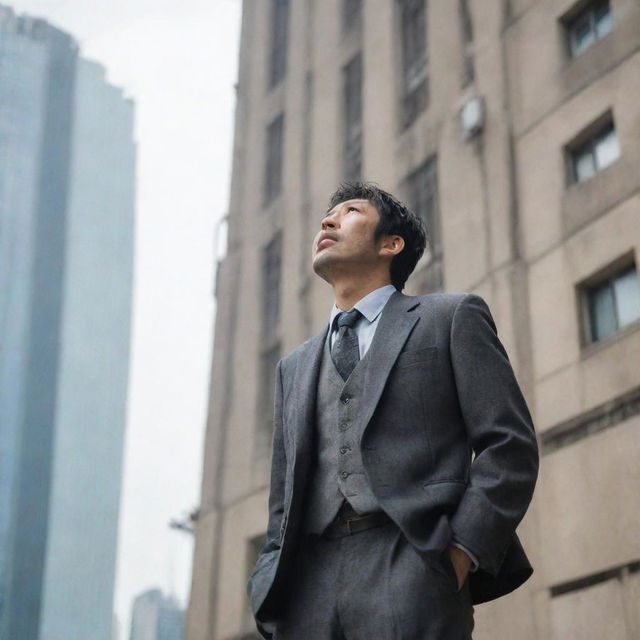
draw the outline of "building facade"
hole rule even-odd
[[[476,638],[536,640],[632,640],[640,635],[640,466],[640,289],[637,267],[640,244],[640,108],[635,98],[640,68],[640,3],[636,0],[326,0],[244,0],[227,251],[218,268],[215,343],[187,640],[229,640],[254,637],[245,588],[266,531],[274,366],[279,358],[325,327],[332,302],[331,289],[311,272],[311,244],[331,193],[345,177],[372,180],[404,199],[427,222],[430,246],[407,285],[409,295],[441,291],[479,293],[488,303],[535,421],[543,457],[535,498],[518,531],[535,568],[534,576],[512,595],[475,608]]]
[[[159,589],[153,589],[140,594],[134,601],[132,612],[131,631],[129,640],[183,640],[184,636],[185,614],[173,597],[165,597]]]
[[[133,258],[135,147],[133,140],[133,103],[106,81],[103,67],[80,58],[74,38],[41,20],[14,14],[8,7],[0,7],[0,341],[0,611],[0,639],[57,640],[79,637],[89,640],[110,640],[128,376]]]

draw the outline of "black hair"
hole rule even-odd
[[[380,216],[380,221],[374,233],[374,241],[378,241],[383,235],[397,235],[403,238],[405,242],[403,250],[392,259],[390,267],[390,275],[392,284],[400,291],[404,288],[406,281],[414,269],[425,249],[427,240],[427,229],[422,219],[413,213],[410,209],[391,194],[380,188],[377,184],[370,182],[359,182],[343,182],[331,196],[329,203],[329,210],[342,202],[353,199],[365,199],[375,206]]]

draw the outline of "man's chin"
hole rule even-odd
[[[330,282],[330,278],[331,266],[333,262],[330,255],[324,255],[326,249],[320,252],[314,257],[312,265],[313,270],[318,276],[322,278],[328,282]]]

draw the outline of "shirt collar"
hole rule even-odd
[[[374,321],[382,311],[388,300],[396,290],[394,286],[389,284],[372,291],[360,300],[354,305],[370,323]],[[329,326],[332,327],[334,318],[342,311],[334,304],[330,315]]]

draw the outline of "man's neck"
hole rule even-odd
[[[390,279],[376,279],[374,280],[369,279],[358,282],[353,280],[333,284],[336,306],[343,311],[348,311],[352,309],[357,302],[373,291],[387,285],[391,284]]]

